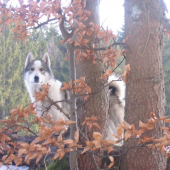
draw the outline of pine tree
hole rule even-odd
[[[20,104],[24,106],[28,101],[28,95],[24,92],[23,77],[22,79],[23,62],[21,53],[20,48],[20,42],[16,40],[14,42],[14,37],[12,36],[10,27],[6,27],[8,28],[3,28],[3,34],[1,34],[0,39],[0,61],[1,65],[0,70],[0,85],[1,83],[0,90],[0,114],[1,118],[2,118],[7,115],[12,108],[16,107],[16,105]],[[20,92],[23,91],[23,93]]]
[[[66,47],[63,45],[59,46],[58,44],[61,39],[61,35],[58,34],[57,30],[51,27],[50,28],[44,27],[40,29],[32,31],[32,36],[27,40],[25,45],[22,41],[15,39],[10,28],[13,26],[8,26],[10,27],[3,28],[3,32],[0,37],[0,60],[1,64],[0,71],[0,78],[1,76],[0,83],[0,117],[1,119],[8,115],[11,109],[16,107],[19,103],[21,106],[25,106],[30,100],[26,89],[24,83],[23,76],[24,65],[27,54],[31,51],[37,59],[41,59],[44,53],[47,52],[51,55],[52,67],[55,77],[61,81],[69,81],[69,69],[68,62],[63,62],[66,55]]]
[[[64,81],[68,82],[69,80],[69,65],[68,61],[64,61],[65,57],[66,59],[67,52],[65,44],[59,45],[59,43],[62,39],[62,37],[55,28],[51,26],[46,32],[46,40],[47,44],[48,52],[51,58],[52,67],[55,78],[59,79],[60,81]]]

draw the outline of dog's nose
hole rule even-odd
[[[34,79],[35,82],[39,82],[39,77],[37,76],[35,76]]]

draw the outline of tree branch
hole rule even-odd
[[[58,13],[59,14],[62,16],[61,21],[61,23],[59,25],[60,30],[64,38],[67,40],[72,37],[73,33],[73,29],[72,32],[70,34],[68,33],[64,25],[65,20],[65,16],[62,15],[62,10],[60,6],[60,9]]]
[[[62,113],[69,119],[70,119],[69,115],[54,101],[48,97],[47,98],[50,103],[50,104],[49,108],[50,107],[53,105]]]
[[[94,48],[80,47],[76,47],[76,49],[80,49],[87,50],[85,49],[89,50],[98,51],[103,51],[109,49],[107,48]],[[122,45],[123,45],[124,47],[125,43],[117,43],[113,42],[115,43],[111,44],[111,46]]]
[[[49,19],[46,21],[40,24],[37,23],[38,26],[34,27],[34,29],[37,29],[44,25],[49,23],[49,22],[57,20],[56,18],[52,18],[54,19]]]

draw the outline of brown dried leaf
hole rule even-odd
[[[65,142],[63,143],[69,145],[70,148],[75,146],[76,145],[74,141],[72,139],[69,139],[62,141]]]
[[[60,88],[60,90],[65,91],[63,90],[67,90],[71,87],[68,86],[70,85],[64,82],[62,82],[63,87]]]
[[[43,140],[44,139],[40,137],[36,137],[38,138],[35,138],[35,140],[33,140],[31,144],[35,144]],[[30,147],[29,145],[28,149]]]
[[[59,118],[59,120],[58,118],[55,124],[58,125],[65,125],[64,119],[63,118]]]
[[[99,129],[101,129],[98,123],[97,122],[93,122],[92,126],[94,126],[98,128]]]
[[[132,129],[131,128],[131,124],[130,126],[127,122],[123,121],[122,125],[119,125],[126,130]]]
[[[108,148],[107,146],[108,153],[112,152],[114,150],[113,146],[109,146]]]
[[[20,150],[19,148],[18,155],[20,158],[23,154],[27,154],[28,152],[28,150],[21,148]]]
[[[66,131],[67,129],[66,130],[66,126],[62,125],[59,125],[55,124],[57,125],[53,125],[52,130],[53,132],[60,133],[62,131]]]
[[[125,141],[131,137],[132,137],[132,134],[130,130],[127,130],[124,135]]]
[[[120,126],[118,126],[117,129],[117,134],[113,135],[114,136],[119,139],[122,135],[124,131],[124,129]]]
[[[20,147],[24,148],[28,150],[29,150],[30,145],[27,143],[21,142],[16,143],[21,146]]]
[[[36,164],[40,161],[43,156],[44,155],[40,153],[39,155],[38,153],[38,156],[36,160]]]
[[[165,119],[164,122],[166,123],[170,123],[170,119]]]
[[[75,133],[74,138],[76,143],[80,142],[79,141],[79,131],[78,129]]]
[[[98,141],[102,141],[102,135],[98,132],[93,132],[93,138]]]
[[[168,116],[164,116],[159,118],[160,120],[164,120],[168,118]]]
[[[66,127],[67,126],[68,126],[72,124],[73,124],[77,123],[75,121],[67,120],[65,122]]]

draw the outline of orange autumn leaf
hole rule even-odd
[[[96,121],[98,121],[98,118],[94,116],[90,116],[92,117],[86,117],[83,123],[82,124],[83,126],[86,125],[89,131],[93,126],[94,126],[100,129],[100,127]]]
[[[41,91],[35,92],[35,95],[34,96],[36,100],[35,99],[35,103],[39,101],[43,102],[46,98],[47,97],[50,86],[51,85],[46,84],[48,85],[43,84],[41,87]]]
[[[119,139],[121,136],[122,138],[122,135],[124,131],[124,130],[121,126],[120,124],[117,128],[117,133],[112,136],[114,136]]]
[[[78,129],[75,133],[74,138],[76,143],[80,142],[79,141],[79,132]]]
[[[107,69],[105,73],[99,78],[102,79],[104,78],[105,80],[114,73],[113,72],[111,69]]]
[[[126,84],[126,77],[128,73],[129,75],[130,71],[130,64],[128,64],[124,66],[124,70],[125,69],[121,76],[121,77]]]
[[[67,126],[68,126],[72,124],[73,124],[77,123],[75,121],[67,120],[65,122],[66,127]]]
[[[63,86],[59,89],[63,91],[65,90],[68,90],[70,88],[69,84],[68,84],[64,82],[62,82],[62,84]]]

